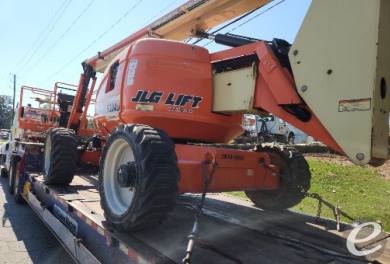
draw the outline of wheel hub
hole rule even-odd
[[[124,188],[129,187],[135,187],[136,171],[136,167],[135,162],[128,162],[130,163],[120,165],[120,166],[117,173],[117,180],[119,184],[119,186]]]

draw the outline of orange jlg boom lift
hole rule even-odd
[[[77,164],[77,138],[82,136],[80,120],[84,119],[95,88],[97,72],[105,72],[97,90],[94,120],[100,133],[90,141],[90,148],[96,150],[93,158],[100,157],[99,177],[101,201],[107,220],[121,230],[134,230],[162,221],[174,206],[176,194],[233,191],[244,191],[257,206],[264,209],[286,209],[299,203],[310,187],[310,170],[304,158],[290,147],[259,146],[249,151],[221,147],[217,148],[214,143],[226,143],[242,133],[241,118],[244,113],[270,113],[283,119],[338,152],[347,155],[354,163],[378,165],[388,159],[388,147],[389,93],[387,85],[390,80],[390,2],[385,0],[313,0],[299,33],[293,45],[278,39],[266,41],[237,36],[205,33],[210,29],[255,10],[270,2],[266,0],[192,0],[94,57],[85,61],[77,92],[66,128],[55,128],[48,132],[45,147],[45,179],[48,184],[67,184],[71,182]],[[213,53],[202,47],[181,42],[190,37],[210,38],[232,48]]]

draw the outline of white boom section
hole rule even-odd
[[[311,6],[289,55],[298,91],[303,99],[320,120],[346,154],[357,164],[377,163],[388,158],[388,152],[390,93],[389,89],[390,81],[390,0],[313,0]]]
[[[201,31],[205,31],[221,24],[229,20],[237,17],[245,13],[256,9],[272,1],[272,0],[193,0],[186,3],[177,9],[156,21],[149,26],[153,34],[165,39],[177,40],[179,41],[187,38],[194,34],[197,30]]]

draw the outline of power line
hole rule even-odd
[[[38,45],[34,50],[33,52],[28,58],[25,64],[21,66],[23,67],[22,68],[26,66],[27,65],[42,46],[43,44],[49,36],[56,26],[57,24],[64,14],[66,10],[72,1],[73,0],[65,0],[67,1],[64,7],[60,11],[58,15],[55,19],[53,23],[51,25],[49,29],[44,36],[43,36]]]
[[[13,74],[13,109],[15,109],[15,105],[16,89],[16,76],[17,75]],[[12,120],[14,117],[15,113],[13,110],[13,115]]]
[[[16,64],[15,67],[15,68],[22,64],[30,53],[36,46],[44,34],[48,29],[52,23],[52,22],[58,14],[62,9],[68,0],[65,0],[56,11],[52,17],[50,19],[43,31],[41,31],[37,38],[36,38],[34,42],[27,51]]]
[[[159,18],[159,16],[161,16],[165,11],[169,9],[177,2],[179,2],[179,0],[174,0],[171,2],[166,6],[150,19],[147,23],[148,24],[152,23],[154,20]]]
[[[228,33],[230,33],[241,27],[250,22],[258,17],[271,10],[277,6],[281,4],[287,0],[282,0],[280,1],[272,6],[271,6],[263,11],[257,14],[251,18],[235,27],[231,29]]]
[[[31,60],[42,46],[46,40],[50,35],[52,31],[53,31],[57,24],[64,14],[66,10],[72,1],[73,0],[67,0],[66,4],[54,21],[44,37],[43,37],[38,45],[31,55],[29,57],[27,60],[27,62],[21,67],[28,65]]]
[[[262,7],[263,6],[261,6],[241,16],[226,24],[210,33],[211,34],[213,35],[214,34],[239,21],[253,13]],[[198,40],[192,43],[192,45],[194,45],[204,39],[198,39]]]
[[[262,15],[276,7],[286,1],[287,0],[282,0],[260,12],[254,16],[245,21],[244,22],[229,30],[227,33],[231,33],[241,27],[252,21]],[[205,47],[209,45],[214,41],[212,40],[210,41],[201,47]],[[220,30],[219,28],[218,32]]]
[[[68,27],[52,44],[52,45],[47,48],[42,57],[37,60],[36,63],[31,66],[27,71],[28,71],[34,68],[42,62],[46,57],[60,42],[65,36],[77,23],[81,18],[88,10],[96,0],[91,0],[87,5],[81,12],[73,21]]]
[[[58,70],[49,76],[47,80],[52,78],[60,73],[78,58],[89,49],[112,29],[124,19],[128,14],[140,4],[144,0],[138,0],[134,5],[130,7],[130,9],[125,12],[119,19],[104,31],[85,48],[82,50],[74,57],[66,63]],[[248,23],[254,19],[267,12],[271,10],[287,0],[281,0],[281,1],[259,13],[233,29],[228,32],[231,32]],[[225,25],[210,34],[214,34],[218,32],[248,16],[256,11],[262,7],[249,12],[240,17]],[[160,11],[159,13],[163,12],[166,9],[174,4],[178,0],[171,2],[171,4]],[[214,41],[210,41],[210,42],[203,46],[206,47]],[[201,40],[192,43],[195,44]]]
[[[104,31],[95,39],[75,56],[61,67],[61,68],[52,74],[47,78],[47,80],[52,78],[60,73],[71,64],[78,58],[87,51],[96,43],[116,26],[126,17],[127,17],[129,13],[135,9],[143,0],[138,0],[120,17],[111,25]]]

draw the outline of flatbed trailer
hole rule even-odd
[[[107,224],[100,203],[97,175],[87,174],[77,174],[69,187],[48,186],[44,183],[42,174],[25,174],[24,195],[27,202],[52,232],[75,261],[79,263],[181,263],[186,251],[187,237],[192,228],[194,217],[192,208],[200,202],[200,195],[186,195],[178,197],[177,206],[166,221],[157,227],[129,234],[115,230]],[[346,249],[346,232],[336,232],[336,221],[322,219],[318,222],[316,217],[291,212],[277,213],[267,213],[254,207],[248,202],[221,194],[210,194],[206,200],[200,222],[200,231],[193,254],[191,263],[368,263],[368,259],[352,256]],[[375,260],[379,263],[390,263],[390,250],[388,246]],[[350,230],[351,226],[341,223],[341,230]],[[388,239],[388,234],[384,234],[381,239]]]

